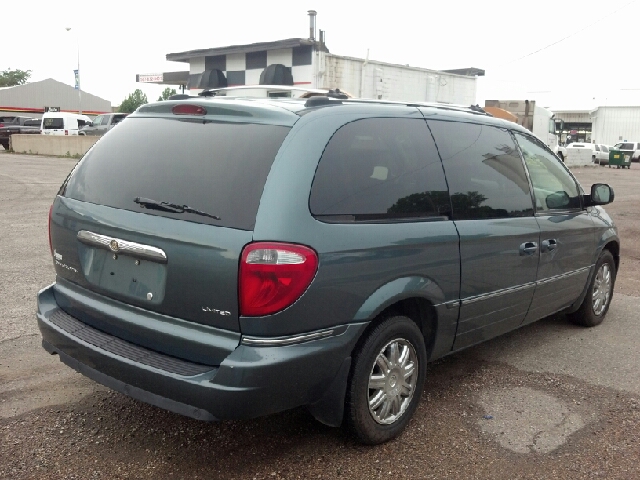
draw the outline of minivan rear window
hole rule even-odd
[[[64,129],[64,119],[59,117],[51,117],[47,118],[44,118],[43,123],[43,128],[46,129]]]
[[[129,118],[127,122],[104,137],[86,154],[61,190],[61,194],[77,200],[138,212],[246,230],[252,230],[268,172],[280,147],[290,128],[281,126],[215,122],[198,120],[167,118]],[[134,200],[138,197],[193,208],[211,216],[143,208]]]

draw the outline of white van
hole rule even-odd
[[[47,135],[78,135],[79,129],[87,125],[91,125],[92,121],[88,116],[63,112],[45,112],[42,118],[41,127],[41,133]]]

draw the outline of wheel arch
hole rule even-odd
[[[442,328],[440,323],[442,319],[438,312],[444,304],[445,295],[442,289],[433,280],[423,277],[416,276],[396,279],[378,288],[363,304],[356,314],[354,320],[370,322],[362,332],[354,350],[356,350],[372,330],[380,323],[391,316],[398,315],[406,316],[416,323],[423,335],[428,356],[431,359],[437,347]]]

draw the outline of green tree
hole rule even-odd
[[[148,103],[147,96],[140,89],[136,89],[133,93],[128,96],[121,104],[119,108],[119,112],[124,113],[132,113],[140,106]]]
[[[176,95],[177,93],[175,89],[172,89],[168,87],[163,90],[163,91],[161,95],[158,99],[158,101],[162,101],[166,100],[173,95]]]
[[[25,84],[31,76],[31,70],[27,70],[25,71],[17,69],[15,70],[8,69],[0,72],[0,87],[7,87]]]

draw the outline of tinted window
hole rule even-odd
[[[630,143],[623,143],[618,147],[622,150],[633,150],[634,148],[634,144]]]
[[[127,117],[124,115],[114,115],[112,119],[112,125],[114,125],[119,123]]]
[[[259,202],[268,173],[278,150],[288,132],[288,127],[265,125],[217,123],[168,118],[131,118],[100,140],[86,155],[70,178],[63,193],[67,196],[79,200],[138,212],[242,229],[251,229],[254,224]],[[133,201],[137,197],[183,205],[221,217],[220,221],[190,213],[182,214],[142,208]]]
[[[41,124],[41,120],[39,119],[29,119],[31,120],[26,120],[24,123],[25,126],[35,126],[39,127]]]
[[[310,196],[310,209],[313,214],[328,221],[364,221],[424,217],[435,217],[449,214],[451,209],[441,163],[432,138],[424,120],[384,118],[358,120],[339,129],[330,140],[319,163]]]
[[[450,190],[454,219],[468,219],[518,217],[533,215],[533,208],[528,181],[523,164],[512,138],[507,131],[491,126],[430,120],[428,124],[432,131],[442,159]]]
[[[46,129],[64,129],[64,119],[62,118],[56,118],[50,117],[48,118],[44,118],[43,123],[43,128]]]
[[[519,134],[515,134],[524,157],[533,187],[537,211],[545,211],[559,209],[581,208],[578,188],[574,179],[567,171],[562,163],[538,141],[531,137]]]

